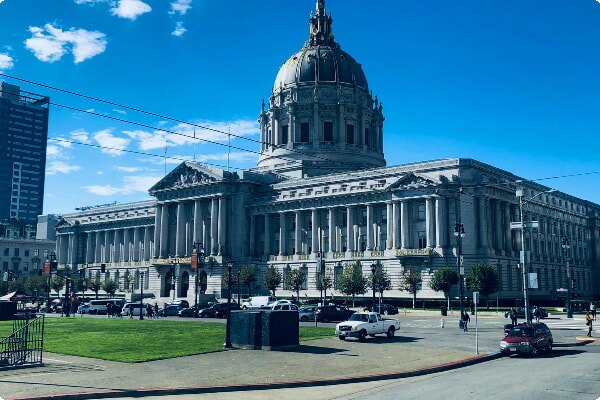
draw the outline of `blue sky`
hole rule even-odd
[[[172,132],[194,135],[194,127],[181,122],[190,122],[256,141],[261,100],[268,98],[280,65],[301,47],[308,35],[308,15],[315,10],[315,0],[274,1],[201,0],[0,0],[0,74],[0,80],[20,85],[23,90],[48,95],[53,103],[50,122],[44,213],[68,213],[79,207],[116,202],[125,203],[148,199],[147,189],[183,160],[192,159],[227,168],[227,134],[195,128],[196,138],[218,142],[221,146],[179,136]],[[388,165],[455,157],[474,158],[528,179],[539,179],[548,186],[600,204],[600,79],[600,2],[593,0],[521,0],[491,1],[403,0],[368,2],[357,0],[327,0],[327,9],[334,19],[333,31],[342,48],[363,65],[371,89],[382,102],[385,117],[384,148]],[[229,157],[230,168],[248,168],[256,165],[258,143],[233,137],[233,148]],[[14,77],[105,100],[122,106],[86,99],[19,80]],[[153,112],[155,116],[136,112],[123,106]]]

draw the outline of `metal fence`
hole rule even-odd
[[[15,320],[13,320],[13,331],[10,336],[0,339],[0,368],[8,368],[12,367],[38,364],[42,364],[43,343],[44,333],[44,314],[24,314],[22,315],[17,315]]]

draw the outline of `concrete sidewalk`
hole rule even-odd
[[[439,371],[484,361],[496,357],[506,320],[503,316],[479,314],[477,320],[477,340],[479,355],[476,351],[475,316],[467,333],[458,329],[458,315],[442,317],[431,312],[411,312],[398,317],[402,327],[393,340],[383,337],[369,338],[363,343],[353,340],[340,341],[335,337],[303,342],[298,349],[282,351],[235,350],[134,364],[130,364],[45,353],[45,366],[3,371],[0,380],[0,396],[5,399],[26,398],[69,398],[76,399],[195,393],[209,393],[219,391],[250,390],[278,387],[295,387],[366,381],[377,379],[390,379]],[[575,344],[578,336],[584,336],[585,323],[578,318],[568,320],[552,315],[546,322],[552,327],[555,343]],[[445,328],[440,328],[443,317]]]

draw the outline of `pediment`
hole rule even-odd
[[[429,187],[436,184],[433,180],[413,173],[408,173],[397,180],[389,186],[388,190],[401,189],[413,189],[418,188]]]
[[[209,169],[192,162],[184,162],[172,171],[166,176],[149,189],[150,194],[159,191],[164,190],[181,189],[200,186],[210,184],[223,180],[222,171]]]

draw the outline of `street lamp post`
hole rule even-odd
[[[227,261],[228,273],[228,302],[226,308],[227,308],[226,313],[226,340],[224,346],[226,348],[232,348],[231,337],[231,325],[230,327],[231,321],[231,310],[230,306],[231,300],[231,291],[232,271],[234,262],[231,260]]]
[[[196,272],[195,277],[195,291],[194,312],[194,317],[198,318],[198,302],[199,280],[199,276],[200,268],[203,267],[204,260],[203,245],[201,242],[196,241],[193,245],[193,259],[195,256],[195,265],[192,265],[192,268],[195,268]]]
[[[237,274],[237,299],[238,305],[241,305],[240,300],[240,278],[241,272],[239,268],[238,267]]]
[[[173,258],[174,264],[172,264],[173,271],[172,278],[172,285],[171,285],[173,293],[172,298],[173,301],[175,301],[176,293],[176,284],[177,276],[179,268],[179,258]]]
[[[564,258],[566,266],[567,284],[567,318],[573,318],[571,306],[571,298],[572,292],[571,294],[572,283],[570,265],[568,251],[570,248],[570,243],[569,238],[565,237],[562,240],[562,247],[564,251]]]
[[[140,313],[139,320],[143,320],[144,319],[143,316],[144,311],[143,306],[143,297],[144,277],[144,273],[146,273],[142,270],[138,270],[138,271],[140,278]]]
[[[375,286],[375,282],[376,264],[371,264],[372,280],[372,311],[375,312],[376,308],[376,296],[375,292],[376,292]]]
[[[525,320],[530,323],[530,317],[527,280],[527,256],[525,242],[525,229],[530,228],[539,227],[539,221],[531,221],[525,222],[523,209],[525,204],[545,193],[550,193],[555,191],[553,188],[539,193],[524,201],[523,199],[524,195],[524,191],[520,189],[516,191],[516,196],[519,197],[519,204],[520,222],[513,225],[520,230],[521,245],[520,262],[522,270],[523,289]]]
[[[462,318],[464,311],[464,277],[465,273],[464,268],[462,252],[462,239],[465,235],[464,225],[459,218],[456,224],[455,223],[454,233],[457,243],[457,268],[459,276],[459,298],[460,314]]]

